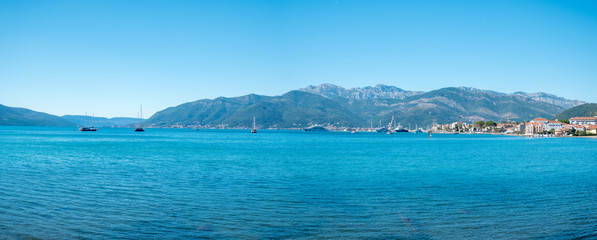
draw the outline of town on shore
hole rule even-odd
[[[516,135],[521,135],[531,137],[553,137],[576,136],[597,136],[597,116],[592,117],[574,117],[569,119],[557,120],[550,120],[543,118],[536,118],[530,121],[524,122],[506,122],[498,123],[491,121],[479,121],[472,123],[456,122],[440,125],[436,124],[427,131],[438,133],[486,133],[493,134]]]
[[[550,120],[543,118],[536,118],[530,121],[520,122],[507,122],[497,123],[493,121],[478,121],[473,123],[461,122],[455,122],[447,124],[435,124],[425,129],[421,128],[411,129],[406,128],[405,132],[449,133],[456,134],[460,133],[467,134],[490,134],[517,135],[531,137],[555,137],[578,136],[597,136],[597,116],[592,117],[576,117],[568,119],[558,120]],[[331,128],[331,130],[344,131],[375,131],[375,129],[369,128]],[[395,132],[402,132],[404,128],[400,126],[395,128]]]
[[[532,137],[560,137],[583,136],[597,136],[597,116],[592,117],[574,117],[569,119],[555,120],[550,120],[543,118],[536,118],[530,121],[516,122],[506,121],[499,123],[492,121],[477,121],[473,123],[463,122],[456,122],[445,124],[435,124],[425,127],[404,127],[399,124],[396,126],[391,123],[388,126],[375,128],[371,127],[358,127],[354,128],[331,125],[316,125],[309,128],[305,128],[306,131],[333,131],[350,132],[354,133],[359,132],[394,132],[429,133],[468,134],[487,134],[514,135]],[[225,125],[213,127],[205,126],[193,126],[171,125],[166,128],[183,128],[208,129],[247,129],[244,127],[230,127]],[[284,128],[290,130],[303,130],[303,128]],[[267,128],[274,130],[281,128]]]

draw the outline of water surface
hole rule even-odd
[[[546,238],[550,239],[597,238],[597,140],[582,138],[532,138],[480,135],[425,134],[329,133],[309,133],[294,131],[262,131],[253,135],[246,130],[149,129],[145,132],[134,132],[130,129],[101,129],[97,132],[79,132],[72,128],[0,127],[0,235],[10,238],[172,238],[296,238],[300,239],[329,238],[480,239],[511,239]]]

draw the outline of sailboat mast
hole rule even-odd
[[[139,126],[141,126],[141,119],[143,118],[142,111],[142,105],[140,105],[139,121]]]

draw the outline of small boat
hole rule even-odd
[[[138,121],[139,121],[135,129],[133,130],[136,132],[141,132],[145,131],[143,127],[141,126],[142,112],[142,104],[140,107],[140,111],[138,115]]]
[[[381,128],[379,128],[374,131],[378,132],[382,133],[380,132],[386,132],[389,130],[387,128],[383,127]]]
[[[93,116],[92,119],[92,125],[91,127],[87,127],[87,113],[85,113],[85,123],[84,127],[79,128],[80,131],[97,131],[97,128],[93,127]]]
[[[253,116],[253,127],[251,131],[251,133],[257,133],[256,125],[255,116]]]

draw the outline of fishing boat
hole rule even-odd
[[[133,130],[136,132],[141,132],[145,131],[143,127],[141,126],[142,112],[142,104],[140,107],[140,111],[138,115],[138,123],[135,129]]]
[[[97,131],[97,127],[96,129],[93,125],[93,118],[95,117],[92,117],[92,125],[91,127],[87,127],[87,113],[85,113],[85,123],[84,127],[79,128],[80,131]]]
[[[255,116],[253,116],[253,127],[251,131],[251,133],[257,133],[256,125]]]

